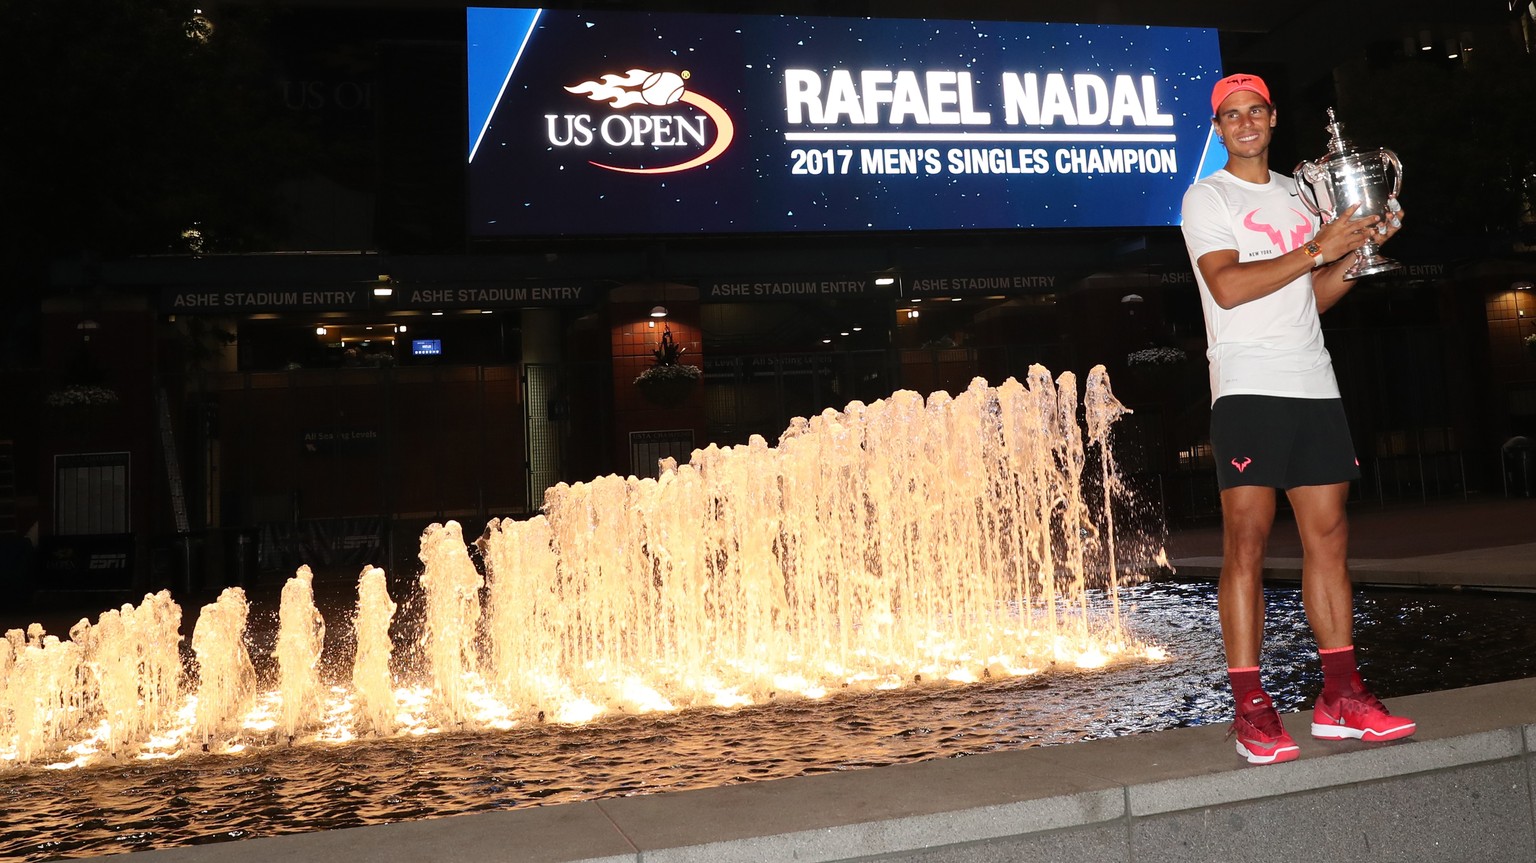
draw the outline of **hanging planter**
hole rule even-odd
[[[657,362],[639,375],[634,382],[642,397],[653,404],[668,407],[682,403],[697,385],[702,376],[702,370],[698,367],[680,363],[679,359],[687,349],[676,344],[668,327],[664,331],[660,342],[653,352]]]
[[[56,432],[86,430],[101,427],[110,427],[121,421],[121,401],[116,392],[109,388],[96,385],[71,384],[49,392],[44,397],[45,414]]]
[[[657,366],[648,369],[635,379],[635,384],[642,397],[653,404],[669,407],[682,403],[697,385],[700,378],[700,369],[687,365]]]
[[[1135,351],[1127,355],[1127,366],[1131,376],[1153,391],[1160,392],[1176,390],[1185,378],[1187,355],[1177,348],[1159,346]]]

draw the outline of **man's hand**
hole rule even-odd
[[[1327,262],[1336,261],[1357,250],[1373,239],[1379,243],[1384,241],[1385,235],[1377,231],[1379,227],[1394,233],[1398,228],[1392,227],[1379,216],[1369,216],[1358,219],[1351,218],[1361,205],[1356,204],[1343,212],[1334,220],[1322,226],[1313,239],[1322,247],[1322,259]]]
[[[1388,201],[1388,212],[1385,218],[1376,225],[1377,235],[1374,240],[1379,246],[1392,238],[1402,228],[1403,212],[1401,205],[1393,198]]]

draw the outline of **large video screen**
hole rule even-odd
[[[1210,87],[1221,76],[1217,33],[1201,29],[933,20],[472,8],[467,11],[469,231],[479,239],[549,236],[888,231],[1177,225],[1182,194],[1208,158]]]

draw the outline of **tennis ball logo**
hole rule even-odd
[[[584,96],[595,101],[606,101],[614,109],[622,110],[637,106],[664,106],[684,100],[686,92],[685,83],[688,72],[679,73],[667,71],[656,72],[640,69],[632,69],[622,74],[603,74],[599,80],[591,80],[563,88],[568,92]]]
[[[656,72],[650,74],[642,83],[640,90],[641,95],[648,104],[656,106],[668,105],[680,101],[685,89],[684,77],[674,72]]]

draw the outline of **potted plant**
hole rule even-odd
[[[1528,352],[1536,359],[1536,333],[1533,333],[1525,337],[1524,342]]]
[[[664,329],[661,340],[653,351],[655,362],[641,373],[634,382],[644,399],[658,405],[671,406],[681,403],[695,387],[702,376],[702,371],[698,367],[681,363],[680,358],[687,349],[675,342],[669,328]]]

